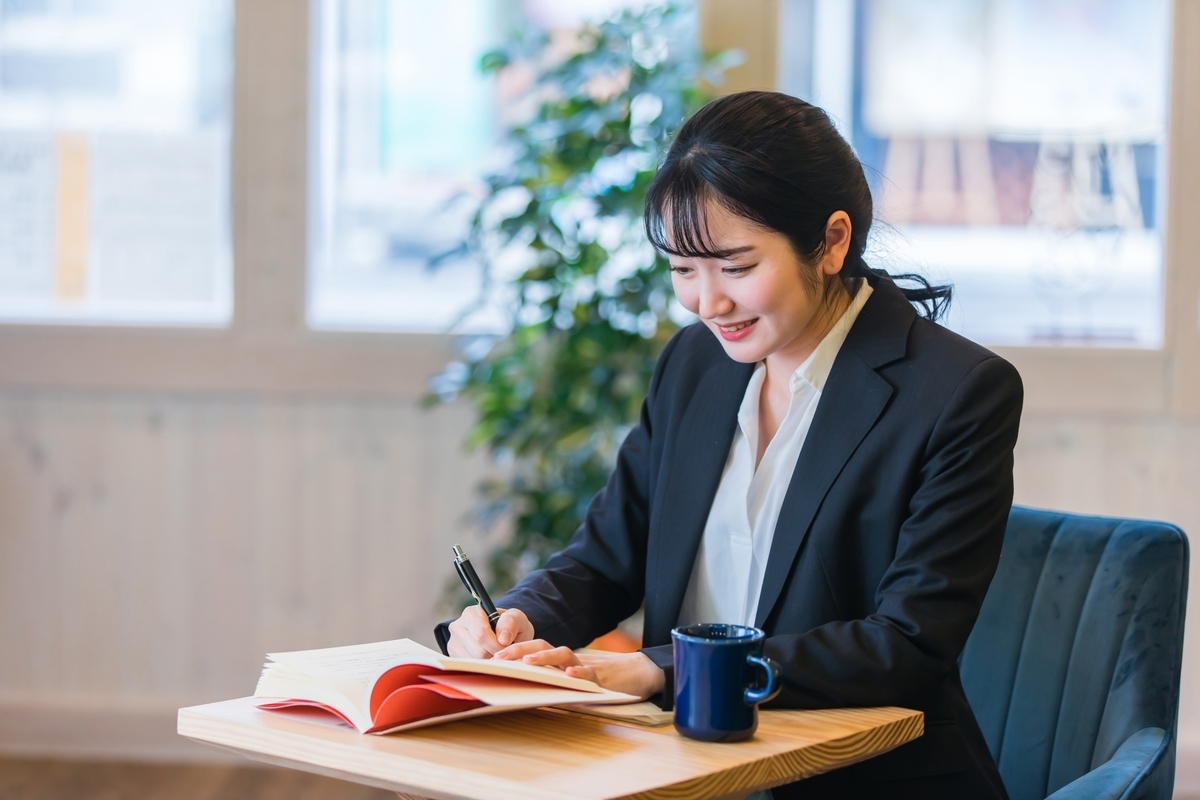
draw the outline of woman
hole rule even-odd
[[[757,625],[767,632],[765,653],[782,665],[785,688],[771,705],[783,708],[895,705],[923,710],[927,719],[923,738],[868,762],[775,790],[775,797],[1005,797],[1005,790],[961,687],[956,663],[995,570],[1012,496],[1012,462],[1022,398],[1020,378],[1005,360],[917,315],[913,302],[934,317],[948,298],[948,289],[903,289],[862,260],[873,209],[862,166],[822,110],[785,95],[752,91],[713,101],[682,126],[648,193],[645,224],[650,240],[669,257],[676,296],[701,321],[678,332],[660,356],[637,427],[627,437],[606,488],[594,499],[571,543],[497,602],[505,610],[494,634],[475,606],[439,633],[452,655],[524,659],[645,697],[672,695],[671,627],[703,621]],[[645,604],[644,648],[635,654],[587,655],[573,653]]]

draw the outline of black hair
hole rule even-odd
[[[859,159],[822,109],[786,94],[751,90],[713,100],[687,120],[676,135],[648,189],[643,219],[649,241],[660,251],[678,256],[720,258],[729,255],[714,247],[704,214],[707,202],[715,202],[732,213],[785,236],[803,264],[816,264],[824,250],[827,219],[836,211],[845,211],[851,222],[851,242],[840,276],[851,295],[858,289],[858,279],[872,273],[911,284],[900,289],[927,319],[937,319],[947,310],[953,293],[950,285],[932,285],[922,276],[910,273],[895,275],[867,266],[863,256],[873,218],[872,195]],[[819,280],[815,273],[803,276],[814,283]]]

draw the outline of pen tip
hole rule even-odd
[[[453,544],[453,551],[456,559],[461,560],[467,559],[464,552],[459,544]]]

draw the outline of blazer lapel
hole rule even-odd
[[[904,356],[907,334],[916,313],[891,282],[879,279],[873,282],[874,293],[868,300],[835,361],[795,467],[777,522],[756,613],[755,625],[761,628],[775,606],[816,513],[833,483],[848,460],[884,410],[893,392],[891,385],[874,370],[878,367]]]
[[[741,364],[722,355],[721,360],[706,371],[699,381],[681,420],[675,439],[676,445],[665,461],[669,465],[662,497],[657,538],[648,555],[647,573],[655,583],[647,590],[644,640],[647,646],[670,642],[669,632],[677,619],[711,505],[727,460],[737,424],[737,414],[753,369],[753,364]]]

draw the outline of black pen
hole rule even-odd
[[[465,587],[482,609],[487,616],[491,627],[494,632],[500,616],[486,589],[460,545],[456,544],[453,546],[454,558],[454,565]]]

